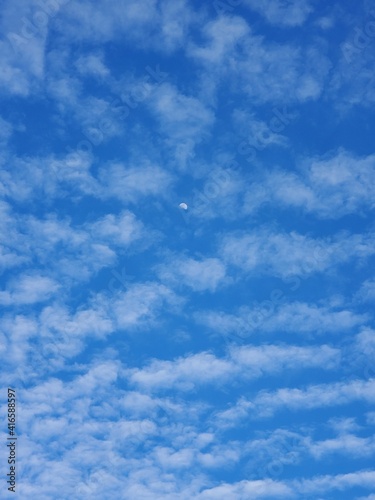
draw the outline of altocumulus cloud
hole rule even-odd
[[[2,406],[6,418],[7,386],[16,390],[16,497],[24,499],[222,499],[373,499],[374,484],[374,311],[374,188],[373,111],[374,15],[369,1],[346,6],[336,0],[328,5],[308,0],[219,0],[203,4],[181,0],[70,1],[4,0],[1,19],[0,126],[0,303],[3,309],[0,335]],[[5,452],[0,455],[3,479],[9,471]],[[7,496],[7,482],[2,481],[0,497]]]

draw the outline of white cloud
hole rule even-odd
[[[181,0],[170,0],[160,3],[161,19],[161,24],[159,38],[160,42],[160,48],[169,52],[178,48],[183,47],[189,34],[189,29],[192,22],[196,21],[197,13],[193,13],[190,9],[189,1]]]
[[[226,483],[212,488],[206,489],[199,494],[196,498],[200,500],[210,500],[228,498],[238,499],[253,498],[257,498],[261,499],[266,498],[270,498],[274,499],[281,498],[294,498],[294,491],[287,485],[280,482],[269,479],[264,480],[250,481],[243,480],[237,483],[231,484]]]
[[[360,302],[362,302],[369,303],[374,301],[375,299],[375,278],[370,278],[362,283],[361,287],[355,295],[355,299]]]
[[[372,404],[375,400],[375,380],[371,379],[367,381],[359,380],[352,380],[346,383],[338,382],[329,384],[311,385],[305,389],[293,388],[282,388],[272,392],[265,390],[261,391],[250,401],[243,397],[239,398],[237,402],[229,408],[225,410],[217,412],[216,418],[220,425],[232,427],[236,425],[240,421],[250,417],[255,418],[268,418],[273,416],[279,410],[304,411],[319,408],[335,407],[350,404],[358,401],[362,401]]]
[[[157,120],[157,127],[167,139],[167,145],[173,150],[173,164],[180,169],[185,169],[188,158],[193,157],[195,145],[201,142],[208,136],[215,117],[213,111],[201,100],[193,95],[188,95],[179,91],[176,87],[169,83],[163,83],[155,88],[152,95],[148,101],[148,105]]]
[[[207,109],[204,104],[194,97],[182,94],[168,82],[158,87],[154,93],[152,105],[160,120],[162,125],[162,130],[166,132],[169,136],[175,139],[180,140],[187,136],[194,138],[204,133],[205,129],[212,124],[214,120],[214,116],[211,110]]]
[[[124,4],[115,5],[109,0],[105,0],[98,6],[89,1],[83,1],[78,4],[68,4],[62,21],[59,27],[62,35],[69,39],[88,40],[92,43],[105,43],[109,41],[120,41],[124,39],[136,44],[140,49],[157,49],[163,52],[169,53],[181,47],[185,40],[190,25],[198,15],[192,11],[188,2],[181,0],[173,1],[167,0],[161,3],[154,0],[129,0]]]
[[[173,183],[173,175],[158,165],[153,164],[147,161],[140,161],[141,165],[130,164],[126,165],[120,162],[112,162],[108,165],[99,169],[98,180],[91,172],[93,158],[91,153],[73,149],[65,156],[59,157],[55,156],[20,158],[9,158],[0,173],[0,193],[10,197],[20,203],[43,197],[48,201],[52,199],[64,199],[68,197],[77,202],[81,200],[84,195],[90,195],[100,199],[117,198],[121,200],[134,202],[143,197],[160,195],[164,197],[166,192]]]
[[[3,147],[6,145],[13,133],[13,126],[11,123],[0,116],[0,143]]]
[[[251,113],[238,109],[233,112],[233,118],[235,125],[239,128],[240,134],[244,136],[247,143],[247,145],[260,151],[270,146],[286,147],[289,142],[285,135],[276,132],[277,129],[281,130],[285,128],[285,124],[278,121],[277,123],[280,127],[275,127],[273,123],[277,117],[274,113],[268,122],[258,118],[255,113]],[[293,117],[291,121],[295,119],[297,115],[293,112]]]
[[[205,37],[208,42],[205,46],[192,44],[188,48],[188,54],[192,57],[206,63],[225,63],[232,56],[238,42],[248,35],[250,31],[246,22],[243,18],[234,16],[229,17],[223,16],[209,22],[204,26],[203,31]]]
[[[141,166],[126,166],[119,163],[115,163],[101,169],[99,174],[102,184],[101,196],[106,197],[115,197],[121,200],[133,202],[138,201],[140,198],[148,196],[163,196],[171,184],[172,180],[172,176],[166,171],[157,165],[145,164]]]
[[[107,293],[94,296],[89,303],[80,307],[75,310],[59,303],[54,303],[43,308],[38,317],[30,319],[20,316],[4,320],[4,331],[7,341],[7,349],[10,353],[9,361],[12,371],[16,371],[18,378],[25,381],[37,378],[42,374],[61,369],[67,365],[71,359],[80,354],[86,347],[90,339],[103,340],[111,333],[119,330],[134,331],[134,329],[142,330],[159,320],[161,311],[167,308],[173,310],[179,307],[180,301],[172,292],[162,285],[149,283],[131,285],[126,292],[115,292],[114,297]],[[38,296],[39,301],[43,299]]]
[[[340,149],[337,153],[328,158],[310,158],[303,161],[300,174],[277,170],[267,172],[259,182],[255,182],[247,191],[245,198],[244,210],[248,213],[256,210],[264,204],[276,204],[281,206],[301,208],[307,212],[313,213],[322,218],[338,218],[350,213],[361,213],[365,208],[370,209],[374,207],[373,191],[375,187],[375,155],[370,155],[362,158]]]
[[[308,448],[313,457],[320,460],[325,456],[329,454],[340,454],[345,455],[353,459],[373,455],[375,452],[375,439],[370,437],[363,438],[350,434],[344,434],[336,438],[323,440],[324,441],[311,442]]]
[[[276,476],[282,473],[283,467],[287,465],[297,465],[300,461],[306,451],[306,438],[300,434],[280,428],[276,428],[270,432],[262,432],[260,437],[256,437],[243,443],[244,455],[248,461],[245,469],[250,478],[255,477],[259,477],[264,478],[270,475]]]
[[[17,379],[17,383],[30,384],[49,373],[53,373],[66,367],[70,360],[82,352],[87,346],[89,339],[103,339],[114,330],[113,322],[104,309],[94,304],[90,307],[83,307],[75,311],[70,311],[68,307],[54,303],[44,307],[39,314],[19,315],[6,315],[3,319],[3,325],[2,330],[6,339],[5,345],[9,355],[6,361],[8,367],[7,370]],[[3,380],[10,377],[4,374]]]
[[[323,91],[325,81],[330,70],[330,62],[323,52],[316,47],[301,48],[293,45],[268,45],[262,42],[258,37],[247,44],[247,60],[242,60],[238,63],[239,85],[246,93],[247,97],[260,104],[269,102],[274,103],[283,103],[304,102],[318,99]]]
[[[38,334],[38,324],[35,318],[22,315],[4,315],[2,322],[2,335],[7,355],[4,361],[8,366],[8,370],[4,370],[2,377],[4,383],[9,377],[6,372],[17,373],[22,370],[31,371],[34,369],[27,366],[27,358],[34,348],[31,344],[31,339]]]
[[[283,277],[321,272],[335,265],[355,259],[364,259],[374,253],[373,246],[374,235],[370,234],[349,235],[339,234],[333,237],[316,239],[298,233],[294,231],[289,233],[278,233],[263,229],[257,229],[250,232],[226,236],[221,246],[221,252],[226,262],[242,269],[247,272],[258,274],[265,274]]]
[[[336,22],[334,16],[325,16],[316,20],[316,25],[320,27],[323,30],[329,30],[329,29],[333,28]]]
[[[313,188],[315,195],[318,199],[315,202],[317,212],[327,216],[329,211],[337,216],[341,214],[352,213],[366,207],[370,208],[375,207],[372,196],[373,189],[375,186],[375,155],[371,155],[361,158],[340,149],[336,155],[331,158],[325,159],[312,159],[307,161],[308,165],[307,178],[309,183]]]
[[[68,113],[74,113],[76,120],[80,125],[83,136],[83,140],[88,140],[93,147],[104,144],[110,139],[116,136],[120,136],[123,132],[122,118],[113,106],[113,101],[108,98],[100,98],[92,96],[85,97],[81,96],[74,104],[72,108],[67,108]]]
[[[139,250],[146,247],[157,236],[155,231],[147,231],[141,222],[129,211],[124,211],[117,215],[109,213],[93,222],[76,225],[66,218],[61,220],[54,213],[40,219],[34,216],[21,214],[17,215],[10,213],[4,204],[3,231],[7,231],[7,245],[3,247],[3,265],[9,267],[19,265],[33,258],[34,262],[33,267],[49,265],[49,279],[57,280],[66,292],[75,283],[84,282],[96,274],[102,268],[115,265],[117,258],[115,251],[119,248],[126,248],[137,242]],[[10,219],[13,214],[13,224],[10,226]]]
[[[132,38],[138,38],[141,31],[144,35],[149,31],[151,22],[158,18],[155,0],[143,0],[139,2],[132,0],[123,5],[118,4],[113,5],[110,1],[106,0],[97,7],[89,1],[83,1],[78,4],[70,3],[66,7],[60,29],[65,36],[75,39],[85,39],[94,42],[106,42],[126,35]]]
[[[312,494],[325,493],[332,490],[346,491],[350,488],[357,487],[367,488],[371,489],[375,488],[375,471],[366,470],[362,471],[352,472],[345,474],[318,476],[312,479],[296,480],[291,483],[295,487],[297,492],[301,494]]]
[[[308,0],[245,0],[245,4],[266,18],[269,23],[286,27],[294,27],[303,25],[309,15],[313,10],[312,3]]]
[[[80,74],[87,76],[95,77],[104,78],[110,75],[110,71],[103,61],[103,56],[102,52],[97,54],[93,54],[85,55],[80,56],[76,61],[75,65]]]
[[[329,426],[339,435],[344,435],[352,433],[352,432],[361,430],[361,426],[356,423],[356,419],[351,417],[334,417],[328,421]]]
[[[339,351],[327,346],[311,347],[307,348],[292,346],[263,345],[265,346],[253,347],[249,346],[231,349],[227,358],[219,358],[208,352],[203,352],[171,361],[154,360],[146,368],[129,370],[129,376],[133,384],[148,390],[159,390],[167,387],[183,390],[190,390],[202,384],[227,384],[232,379],[242,378],[251,379],[279,373],[285,370],[294,370],[312,367],[327,369],[335,368],[339,360]]]
[[[68,220],[60,220],[55,216],[51,216],[43,220],[32,217],[28,217],[28,238],[25,239],[31,244],[34,255],[41,264],[48,262],[61,275],[66,277],[74,282],[85,281],[99,270],[115,262],[116,256],[113,250],[103,243],[91,239],[89,235],[82,227],[77,228],[73,227]]]
[[[367,379],[372,379],[375,375],[374,359],[375,351],[375,330],[365,326],[358,335],[353,340],[353,342],[347,343],[345,355],[345,364],[352,373],[356,373],[360,376],[362,376]]]
[[[236,220],[241,210],[239,202],[239,195],[243,190],[243,179],[239,173],[236,173],[220,166],[221,162],[217,162],[219,165],[213,165],[208,172],[207,177],[204,177],[204,181],[198,190],[193,190],[193,195],[189,204],[189,213],[193,217],[205,221],[215,219]],[[200,229],[201,234],[204,229]]]
[[[111,300],[108,304],[112,312],[118,328],[128,330],[141,325],[144,327],[154,323],[162,310],[168,307],[172,310],[179,307],[181,300],[168,288],[161,284],[149,282],[150,283],[134,284],[129,286],[127,290],[117,295],[115,300]]]
[[[38,385],[24,389],[18,388],[20,414],[18,428],[23,437],[23,451],[20,455],[20,466],[26,471],[23,480],[23,493],[26,497],[36,493],[34,486],[36,480],[47,497],[57,497],[61,488],[60,479],[54,480],[55,473],[63,474],[65,483],[64,490],[71,496],[91,498],[95,495],[116,498],[120,489],[129,492],[130,498],[176,498],[176,494],[184,498],[192,498],[207,482],[201,468],[218,466],[224,467],[228,463],[234,463],[238,458],[240,450],[232,445],[215,445],[213,434],[201,433],[196,430],[197,406],[194,402],[185,402],[179,406],[168,402],[166,408],[173,418],[166,424],[164,415],[158,416],[158,405],[165,402],[160,400],[149,401],[135,402],[133,393],[126,397],[127,392],[120,388],[118,381],[121,363],[103,359],[88,365],[78,365],[65,382],[54,378],[44,380]],[[193,480],[190,469],[186,470],[189,476],[180,484],[178,471],[189,465],[197,472]],[[182,428],[177,428],[173,422],[177,411],[182,420]],[[142,446],[147,446],[147,454],[138,455]],[[41,437],[40,433],[44,422],[46,431]],[[146,409],[145,419],[138,412]],[[108,488],[107,479],[115,489]],[[80,430],[78,437],[75,430],[78,426]],[[127,454],[122,453],[126,445]],[[192,425],[188,425],[192,415]],[[134,404],[128,406],[132,399]],[[159,444],[154,444],[156,438]]]
[[[92,159],[89,154],[76,154],[74,152],[62,157],[51,156],[41,157],[10,157],[0,174],[0,191],[19,203],[23,203],[41,198],[47,201],[58,198],[63,199],[69,197],[78,199],[85,194],[95,194],[98,190],[98,183],[91,175],[90,170],[92,163]]]
[[[214,10],[222,0],[207,3],[184,0],[101,0],[7,0],[2,4],[0,54],[3,60],[0,87],[5,109],[0,120],[0,270],[3,274],[0,302],[6,309],[0,325],[1,385],[17,389],[20,489],[22,498],[119,498],[158,500],[229,498],[324,498],[334,493],[350,496],[352,485],[374,490],[373,477],[354,467],[370,465],[374,452],[372,404],[375,400],[373,365],[375,350],[372,311],[367,307],[373,295],[373,279],[367,268],[375,247],[371,221],[374,154],[358,155],[357,151],[371,151],[366,131],[350,137],[351,148],[320,156],[322,141],[315,141],[318,127],[328,148],[336,122],[345,146],[351,130],[362,123],[360,115],[334,114],[358,103],[366,126],[367,105],[373,97],[370,44],[345,69],[336,34],[345,41],[347,26],[358,24],[362,9],[317,6],[308,0],[223,0],[229,11],[223,15]],[[239,144],[243,137],[257,153],[251,162]],[[307,136],[317,153],[301,154]],[[245,463],[253,457],[256,464],[251,477]],[[178,212],[179,202],[186,201],[190,210]],[[314,100],[318,115],[308,113]],[[327,19],[340,22],[333,31]],[[312,459],[315,473],[305,468]],[[354,292],[348,286],[355,273]],[[345,461],[343,471],[335,458]]]
[[[226,272],[225,267],[219,259],[215,258],[209,258],[201,260],[197,260],[192,258],[176,258],[171,260],[168,264],[164,264],[159,267],[158,273],[162,282],[171,283],[175,287],[187,286],[191,288],[195,291],[206,291],[214,292],[225,278]]]
[[[270,319],[264,323],[267,330],[276,330],[280,328],[287,331],[304,333],[307,332],[315,332],[319,333],[330,332],[341,332],[362,324],[366,321],[367,316],[358,314],[346,309],[340,309],[295,302],[296,303],[287,304],[280,308]],[[267,316],[267,312],[261,310],[260,312]]]
[[[244,19],[234,16],[223,16],[206,24],[202,31],[208,42],[204,45],[198,46],[190,45],[186,54],[204,66],[204,71],[201,85],[203,94],[211,99],[210,94],[217,90],[220,83],[225,83],[230,90],[236,90],[242,97],[243,103],[260,104],[268,103],[281,104],[293,102],[303,102],[316,99],[320,96],[331,65],[323,50],[317,45],[301,47],[290,43],[274,43],[266,41],[263,37],[252,33]]]
[[[288,388],[280,389],[274,392],[267,392],[259,393],[251,406],[261,416],[271,416],[276,410],[288,408],[295,411],[304,410],[349,404],[356,401],[363,401],[371,403],[375,401],[375,380],[370,379],[369,381],[357,380],[353,380],[346,383],[339,382],[330,384],[324,384],[308,386],[306,389]]]
[[[299,347],[291,345],[280,346],[274,345],[265,345],[258,347],[237,347],[232,349],[231,354],[231,360],[243,370],[245,376],[258,376],[262,374],[274,374],[285,370],[300,369],[314,367],[326,369],[331,369],[336,368],[340,359],[340,351],[326,345],[305,347]]]
[[[60,286],[56,281],[50,278],[36,274],[24,274],[12,279],[9,284],[8,282],[7,291],[0,291],[0,302],[4,305],[13,305],[32,304],[45,301],[47,300],[59,290]]]
[[[120,401],[120,405],[125,412],[130,412],[135,415],[146,415],[151,413],[151,411],[158,407],[158,398],[153,398],[149,395],[136,391],[128,391]]]
[[[108,241],[115,245],[126,246],[145,237],[146,233],[142,223],[138,220],[132,212],[128,211],[124,211],[118,215],[108,214],[91,225],[90,230],[94,237],[99,239],[102,241]]]
[[[339,48],[338,60],[332,72],[330,81],[327,90],[327,94],[341,117],[346,115],[348,111],[354,107],[366,108],[373,105],[375,100],[374,83],[374,74],[368,69],[374,64],[373,35],[372,29],[373,17],[373,5],[369,5],[362,10],[361,15],[353,18],[348,24],[349,30],[345,33]]]
[[[29,256],[25,255],[23,251],[18,251],[23,249],[24,244],[22,236],[17,228],[20,219],[14,213],[10,205],[0,199],[0,230],[2,237],[2,242],[0,245],[0,268],[1,272],[8,269],[11,269],[29,261]]]
[[[33,90],[37,90],[44,76],[45,72],[44,64],[45,46],[47,39],[48,27],[51,17],[44,13],[32,2],[25,2],[20,0],[13,2],[8,2],[3,5],[0,27],[5,40],[0,42],[0,52],[3,65],[0,77],[0,88],[2,93],[20,96],[26,96]]]
[[[297,334],[310,334],[335,333],[345,331],[364,323],[369,319],[368,315],[360,315],[346,309],[337,310],[337,308],[299,302],[284,303],[285,298],[280,290],[275,290],[274,297],[252,307],[243,306],[238,309],[236,314],[213,311],[200,312],[196,314],[196,320],[214,331],[223,335],[237,336],[238,340],[250,337],[255,332],[276,332],[285,331]]]
[[[227,378],[234,369],[230,362],[218,359],[213,355],[209,353],[200,353],[186,358],[181,358],[176,361],[163,361],[155,360],[147,368],[138,370],[138,369],[131,370],[130,377],[133,383],[149,389],[157,389],[165,387],[174,387],[178,386],[182,389],[186,390],[193,389],[196,384],[203,383],[212,383],[220,379]]]

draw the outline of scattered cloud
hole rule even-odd
[[[270,24],[279,25],[283,27],[297,27],[303,25],[309,15],[313,10],[312,3],[308,0],[301,0],[303,1],[291,0],[286,1],[280,0],[263,0],[259,1],[251,0],[246,0],[245,4],[263,16]]]
[[[148,367],[140,370],[134,368],[129,372],[132,383],[149,390],[159,390],[168,387],[174,387],[183,390],[190,390],[203,384],[225,384],[232,378],[242,377],[250,380],[256,378],[279,373],[285,370],[302,369],[308,367],[331,369],[335,368],[339,359],[339,351],[326,346],[303,348],[292,346],[263,345],[259,347],[239,347],[231,349],[227,358],[221,359],[208,352],[201,353],[172,361],[152,361]]]
[[[38,275],[30,275],[22,275],[11,281],[6,291],[0,291],[0,302],[4,305],[22,305],[33,304],[47,300],[59,290],[60,286],[57,282],[47,277]]]
[[[200,261],[190,258],[175,258],[167,265],[161,266],[158,273],[161,281],[173,284],[176,287],[186,286],[195,291],[201,292],[206,290],[214,292],[225,279],[226,272],[224,264],[218,258],[208,258]]]
[[[373,87],[374,39],[372,1],[348,6],[336,1],[329,5],[303,0],[215,0],[205,3],[182,0],[71,1],[5,0],[2,4],[0,50],[2,69],[0,76],[0,274],[2,386],[15,389],[17,412],[16,491],[24,499],[81,498],[176,500],[227,498],[239,499],[373,498],[374,484],[374,316],[370,306],[374,298],[374,221]],[[8,394],[1,392],[4,419]]]
[[[298,207],[309,213],[313,213],[322,218],[339,218],[348,214],[358,214],[365,210],[374,208],[374,202],[372,194],[375,181],[375,155],[359,158],[342,149],[330,158],[313,158],[305,160],[300,174],[278,170],[266,173],[260,181],[256,182],[248,189],[245,197],[244,208],[245,212],[252,213],[258,210],[264,205],[277,204],[281,208]]]
[[[220,252],[225,262],[240,268],[246,272],[260,274],[269,274],[283,278],[295,275],[303,275],[322,272],[333,266],[354,259],[361,260],[373,254],[372,246],[373,234],[356,234],[347,235],[339,234],[332,236],[328,239],[318,239],[298,233],[294,231],[289,233],[283,232],[279,233],[265,229],[258,229],[250,233],[243,233],[227,235],[221,245]]]

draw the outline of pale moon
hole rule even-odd
[[[179,206],[181,209],[185,210],[189,209],[188,208],[187,204],[183,202],[184,203],[180,203]]]

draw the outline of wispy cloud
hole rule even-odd
[[[250,338],[255,333],[286,332],[311,336],[346,331],[363,324],[368,320],[369,316],[361,314],[356,314],[350,310],[340,309],[297,302],[283,303],[279,300],[283,298],[282,293],[274,302],[266,300],[262,303],[250,307],[245,305],[234,312],[230,313],[215,311],[209,311],[197,313],[196,318],[198,322],[207,325],[210,329],[225,336],[234,333],[240,338]]]
[[[356,234],[346,235],[341,233],[324,239],[316,239],[306,235],[300,234],[294,231],[289,233],[281,232],[279,233],[265,229],[256,229],[252,233],[244,232],[237,234],[227,235],[221,245],[221,253],[226,262],[240,268],[246,272],[258,274],[269,274],[280,277],[311,274],[324,271],[332,266],[355,259],[361,260],[372,255],[373,251],[372,241],[374,235]]]
[[[269,23],[286,27],[295,27],[303,25],[309,15],[314,10],[311,2],[307,0],[298,1],[296,0],[291,0],[286,2],[282,0],[262,0],[258,2],[254,0],[246,0],[245,4],[263,16]]]
[[[180,288],[186,286],[195,291],[203,291],[207,290],[213,292],[217,289],[219,285],[223,283],[226,275],[225,265],[218,258],[209,258],[202,260],[198,260],[190,258],[185,258],[177,257],[167,264],[160,266],[158,273],[161,281],[173,284],[175,287]]]
[[[59,290],[60,286],[57,282],[47,277],[38,275],[27,274],[19,276],[8,284],[7,290],[0,292],[0,303],[7,306],[12,305],[33,304],[47,300]]]
[[[353,155],[346,151],[342,150],[328,158],[313,158],[304,160],[299,175],[285,171],[278,170],[266,172],[260,182],[255,182],[247,191],[245,198],[244,210],[248,213],[252,213],[265,205],[276,204],[283,208],[301,208],[307,212],[314,213],[323,218],[338,218],[348,214],[356,213],[361,215],[365,209],[371,209],[375,206],[372,194],[375,181],[375,156],[371,155],[361,158]]]
[[[276,374],[285,370],[301,369],[307,367],[316,367],[326,369],[331,369],[338,365],[339,351],[326,346],[303,348],[292,346],[265,345],[258,347],[249,347],[233,348],[227,358],[220,359],[208,352],[190,356],[172,361],[153,361],[149,366],[142,369],[131,369],[130,374],[131,382],[147,389],[158,390],[168,387],[179,388],[183,390],[190,390],[202,384],[217,384],[228,383],[231,378],[244,377],[248,380],[268,375]]]
[[[305,389],[289,388],[278,389],[276,392],[269,392],[265,391],[257,395],[253,402],[248,402],[248,410],[259,417],[270,417],[275,412],[284,409],[289,409],[295,411],[349,404],[355,401],[362,401],[370,403],[374,402],[374,381],[371,379],[367,381],[359,380],[353,380],[346,383],[337,382],[337,383],[309,386]],[[220,418],[226,418],[231,415],[232,419],[236,413],[234,411],[219,414]],[[242,406],[244,403],[236,403]]]
[[[16,493],[24,498],[117,498],[158,500],[232,498],[336,499],[372,496],[374,445],[374,316],[370,306],[374,296],[374,234],[373,73],[374,14],[370,2],[352,5],[290,0],[214,0],[208,3],[183,0],[72,1],[64,0],[3,1],[0,21],[2,68],[0,79],[0,256],[2,321],[0,330],[1,382],[15,390],[17,410]],[[1,393],[3,414],[6,418],[6,392]]]
[[[100,175],[103,185],[102,196],[105,197],[109,196],[118,198],[121,200],[135,202],[139,197],[148,196],[161,196],[172,182],[172,176],[160,166],[156,165],[151,165],[146,163],[143,167],[127,166],[120,163],[115,163],[110,165],[106,168],[101,170]]]
[[[294,498],[293,490],[285,484],[268,479],[264,480],[252,481],[245,480],[235,484],[224,484],[204,491],[196,498],[203,499],[219,499],[228,496],[239,498],[251,497],[260,498]]]

